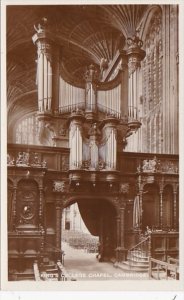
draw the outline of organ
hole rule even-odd
[[[26,269],[28,263],[31,268],[35,259],[40,261],[48,255],[50,259],[56,261],[61,258],[61,222],[62,210],[76,201],[79,205],[79,209],[89,230],[100,237],[102,259],[124,261],[128,250],[138,242],[140,233],[149,225],[154,231],[162,230],[162,234],[169,229],[167,245],[170,249],[164,249],[160,243],[157,248],[157,259],[171,255],[178,256],[177,239],[179,205],[178,186],[178,157],[163,153],[176,153],[177,145],[177,67],[174,60],[177,54],[177,31],[177,10],[175,6],[150,7],[140,19],[141,23],[130,17],[131,24],[119,23],[120,28],[115,30],[115,23],[103,28],[104,17],[109,10],[114,17],[116,12],[129,12],[138,16],[143,12],[143,6],[117,6],[111,5],[102,12],[102,7],[98,8],[102,19],[90,18],[87,22],[88,12],[96,16],[96,7],[70,6],[45,7],[48,17],[53,21],[49,24],[45,17],[35,28],[36,32],[32,38],[35,45],[27,53],[28,44],[23,45],[22,41],[32,34],[32,25],[40,14],[39,7],[32,8],[34,19],[22,19],[15,28],[19,28],[20,40],[15,33],[8,41],[8,61],[9,139],[10,143],[8,147],[8,178],[9,264],[10,274],[14,273],[17,264]],[[25,37],[19,24],[25,24],[25,28],[30,28]],[[34,57],[37,51],[36,88]],[[21,45],[23,58],[19,58],[17,45]],[[111,252],[106,244],[107,238],[113,248]],[[8,27],[11,34],[13,26],[10,21]],[[28,69],[33,64],[32,72]],[[25,59],[28,65],[22,64]],[[73,14],[69,10],[74,9]]]
[[[54,133],[54,138],[51,134],[53,140],[57,141],[57,127],[64,122],[68,130],[68,143],[70,150],[70,169],[80,169],[84,167],[86,161],[89,168],[98,170],[100,162],[103,166],[103,170],[116,170],[117,166],[117,140],[118,128],[125,133],[125,138],[127,132],[137,130],[141,124],[138,119],[137,108],[137,79],[140,66],[140,61],[144,58],[145,52],[141,49],[142,43],[138,37],[136,36],[128,40],[128,47],[127,51],[123,51],[118,65],[123,65],[126,69],[125,62],[126,60],[129,73],[128,87],[129,86],[129,97],[124,97],[124,91],[126,82],[122,74],[122,68],[118,68],[117,74],[112,80],[105,82],[100,81],[100,70],[93,64],[89,65],[83,77],[84,79],[80,85],[65,79],[60,70],[60,62],[63,58],[59,56],[59,48],[53,41],[53,35],[49,30],[45,17],[38,26],[36,34],[32,38],[37,47],[37,74],[38,96],[38,119],[40,123],[40,130],[45,139],[46,132],[50,127]],[[56,141],[55,146],[59,146]]]

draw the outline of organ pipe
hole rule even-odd
[[[81,127],[81,123],[79,120],[73,119],[70,124],[69,138],[70,156],[70,168],[72,168],[77,169],[81,167],[82,163],[82,138]]]
[[[38,56],[37,63],[37,71],[38,77],[37,75],[38,95],[38,108],[39,112],[51,112],[52,92],[52,57],[53,51],[52,47],[53,47],[52,43],[49,39],[45,30],[47,26],[47,21],[45,17],[38,26],[38,28],[37,29],[35,25],[35,29],[37,32],[33,37],[33,41],[37,46],[37,52]]]
[[[122,117],[121,116],[121,109],[120,111],[121,103],[121,84],[118,85],[118,86],[113,89],[109,90],[104,90],[106,91],[101,90],[97,91],[97,105],[99,110],[104,112],[105,113],[109,114],[113,114],[118,118]]]
[[[60,113],[65,112],[69,112],[77,109],[77,108],[81,109],[84,108],[85,102],[85,91],[84,89],[73,86],[66,82],[60,77],[59,92],[59,111]]]
[[[106,139],[105,150],[105,161],[107,169],[114,170],[116,170],[117,158],[117,142],[116,138],[117,130],[116,125],[111,119],[111,122],[107,123],[106,124],[104,130]]]

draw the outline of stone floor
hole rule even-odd
[[[96,258],[96,254],[92,253],[87,253],[83,250],[75,249],[71,248],[67,243],[63,243],[63,249],[65,253],[64,260],[64,265],[69,274],[70,278],[74,278],[78,281],[83,280],[129,280],[143,280],[148,279],[148,275],[139,273],[131,273],[125,272],[118,268],[115,268],[112,263],[104,262],[99,262]]]

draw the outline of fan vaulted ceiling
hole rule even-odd
[[[133,35],[142,18],[147,6],[145,5],[56,5],[32,6],[27,5],[23,6],[7,6],[7,75],[8,81],[7,90],[9,121],[13,122],[14,116],[18,117],[37,110],[36,64],[37,52],[36,48],[32,41],[32,36],[35,34],[34,25],[39,23],[41,18],[46,17],[48,20],[48,25],[52,33],[54,38],[61,48],[61,59],[62,71],[74,78],[79,78],[83,81],[84,72],[89,64],[93,63],[99,66],[101,59],[104,58],[110,63],[118,50],[123,48],[127,37]]]

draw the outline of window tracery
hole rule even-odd
[[[38,121],[35,114],[34,114],[30,116],[27,116],[23,119],[17,124],[15,138],[16,136],[16,144],[27,144],[36,145],[40,144],[38,137],[39,127]]]
[[[161,106],[162,102],[163,70],[163,63],[162,59],[163,55],[162,26],[162,17],[161,12],[156,11],[152,18],[146,38],[144,42],[146,54],[146,56],[142,63],[143,93],[142,97],[143,101],[143,116],[144,114],[143,122],[147,130],[143,132],[144,136],[145,145],[145,149],[142,150],[144,151],[161,153],[162,149],[161,143],[162,139],[162,126],[161,121],[162,115]]]

